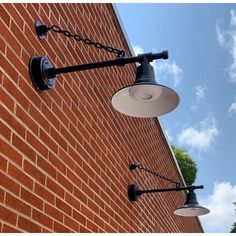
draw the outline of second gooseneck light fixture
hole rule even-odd
[[[189,191],[187,193],[186,200],[183,206],[180,207],[175,210],[174,209],[174,214],[181,216],[192,217],[204,215],[210,213],[209,209],[206,208],[200,205],[199,204],[196,197],[194,190],[199,189],[203,189],[204,187],[203,185],[197,186],[182,186],[184,187],[179,186],[175,188],[167,188],[161,189],[163,188],[156,189],[140,190],[135,184],[131,184],[129,185],[128,186],[128,197],[129,201],[137,201],[139,197],[143,194],[152,193],[160,193],[164,192],[181,191],[185,190]]]
[[[131,163],[128,168],[132,171],[136,169],[137,168],[143,170],[148,173],[158,177],[168,182],[176,185],[176,187],[174,188],[163,188],[153,189],[141,190],[134,184],[129,184],[128,187],[128,197],[129,201],[134,202],[132,201],[137,201],[140,196],[144,194],[153,193],[157,193],[178,191],[182,191],[186,190],[188,191],[184,205],[174,210],[174,214],[181,216],[189,217],[193,217],[207,214],[211,211],[210,210],[200,205],[199,204],[196,197],[194,190],[199,189],[203,189],[204,187],[203,185],[197,186],[182,186],[177,182],[171,179],[161,175],[146,168],[139,164]]]
[[[151,53],[143,54],[133,57],[128,57],[120,56],[113,60],[103,61],[59,68],[55,68],[48,58],[45,56],[34,56],[30,58],[29,68],[31,79],[37,90],[41,91],[53,88],[55,87],[55,79],[57,75],[65,73],[114,66],[124,66],[130,63],[140,63],[137,69],[136,78],[134,84],[125,87],[120,89],[113,94],[112,100],[112,104],[115,109],[124,114],[129,116],[146,118],[151,117],[156,117],[167,113],[175,109],[179,103],[179,96],[175,91],[165,86],[158,84],[155,80],[153,67],[149,64],[154,60],[163,59],[168,59],[168,51],[164,51],[160,53]],[[47,34],[47,31],[53,28],[46,25],[42,25],[38,20],[35,25],[37,34],[39,37],[43,37],[43,35]],[[104,47],[104,46],[88,39],[83,40],[87,44],[99,45],[98,49]],[[62,32],[67,36],[69,31],[56,30],[60,33]],[[74,35],[75,39],[80,37],[80,41],[82,36]],[[109,52],[109,48],[114,49],[110,47],[107,47]]]

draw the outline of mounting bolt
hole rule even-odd
[[[138,165],[134,163],[130,163],[128,166],[128,167],[130,171],[135,170],[138,166]]]
[[[48,25],[43,25],[38,19],[35,23],[35,27],[36,33],[39,39],[43,39],[44,37],[45,36],[46,36],[48,31],[49,31]]]

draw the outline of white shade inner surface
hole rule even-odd
[[[115,109],[124,114],[129,116],[146,118],[151,117],[156,117],[167,113],[173,110],[178,106],[179,102],[179,97],[177,93],[173,90],[167,87],[161,85],[155,84],[139,84],[128,86],[119,90],[113,95],[112,100],[112,104]]]
[[[193,217],[207,214],[211,211],[210,210],[204,207],[200,207],[202,206],[198,207],[195,207],[191,208],[187,207],[183,207],[179,208],[174,211],[174,214],[181,216]]]

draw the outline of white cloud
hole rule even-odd
[[[195,88],[195,94],[198,100],[205,97],[205,90],[206,90],[204,86],[200,85],[197,85]]]
[[[165,79],[170,78],[172,78],[174,82],[174,86],[176,87],[181,81],[183,76],[183,72],[181,68],[174,62],[165,61],[161,60],[163,61],[155,62],[155,66],[154,66],[157,78]]]
[[[190,110],[195,110],[197,109],[199,105],[201,100],[205,97],[205,93],[206,89],[205,86],[201,85],[197,85],[195,88],[195,95],[196,97],[190,108],[192,109]]]
[[[215,182],[214,186],[213,193],[206,198],[204,199],[199,199],[199,202],[201,205],[210,209],[210,214],[206,215],[200,217],[201,222],[205,231],[205,232],[220,233],[225,233],[230,232],[232,224],[236,221],[236,215],[234,210],[234,206],[232,203],[236,201],[236,185],[232,185],[228,182]]]
[[[145,53],[143,52],[143,48],[137,45],[131,47],[133,47],[133,50],[135,54],[136,55]]]
[[[231,24],[232,26],[236,26],[236,16],[234,8],[233,10],[232,8],[230,12],[231,16]]]
[[[151,62],[151,64],[154,68],[155,73],[157,80],[165,80],[168,78],[173,79],[174,84],[175,88],[181,81],[183,76],[183,72],[181,68],[174,62],[172,62],[169,60],[160,60],[156,61]],[[144,53],[144,52],[143,48],[137,45],[133,45],[135,46],[132,46],[135,54],[136,55]]]
[[[185,145],[195,149],[202,150],[207,150],[211,145],[212,144],[219,133],[219,131],[217,127],[216,126],[216,122],[214,118],[209,118],[209,117],[204,120],[200,122],[199,128],[192,127],[192,126],[182,129],[181,133],[177,136],[179,145]]]
[[[223,29],[223,30],[220,28],[219,21],[217,21],[216,26],[216,30],[217,40],[220,46],[226,48],[231,57],[232,61],[228,68],[229,81],[232,82],[236,83],[236,15],[235,10],[232,9],[230,12],[231,17],[230,22],[229,29],[227,30]]]
[[[234,101],[231,105],[228,110],[230,116],[231,115],[233,114],[231,113],[235,113],[236,115],[236,98],[235,96]]]
[[[225,44],[225,39],[224,34],[221,30],[219,25],[219,21],[217,21],[216,26],[216,30],[217,40],[220,46],[223,47]]]
[[[173,141],[173,137],[172,137],[167,129],[166,128],[165,133],[166,135],[168,140],[170,141],[168,142],[172,142]]]

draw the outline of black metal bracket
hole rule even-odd
[[[113,66],[123,66],[127,64],[137,62],[141,63],[147,60],[149,62],[153,60],[160,59],[168,59],[168,51],[164,51],[160,53],[155,53],[141,54],[135,57],[119,57],[113,60],[96,62],[92,63],[78,65],[59,68],[55,68],[50,61],[47,56],[38,56],[40,57],[35,56],[31,57],[29,63],[29,70],[31,79],[33,84],[37,90],[41,91],[53,88],[55,87],[55,81],[56,75],[60,74],[73,72],[78,71],[88,70],[97,68],[101,68]],[[46,34],[46,30],[40,27],[43,27],[38,22],[38,36],[40,37]]]
[[[49,27],[47,25],[43,25],[38,19],[35,23],[35,30],[37,35],[39,39],[43,39],[44,37],[45,35],[46,37],[48,30],[49,32]]]
[[[139,197],[143,194],[148,193],[165,192],[176,191],[180,191],[184,190],[193,191],[196,189],[203,189],[204,187],[203,185],[197,186],[185,186],[173,188],[159,189],[141,190],[134,184],[129,184],[128,187],[128,197],[129,201],[134,202],[132,201],[137,201]]]

